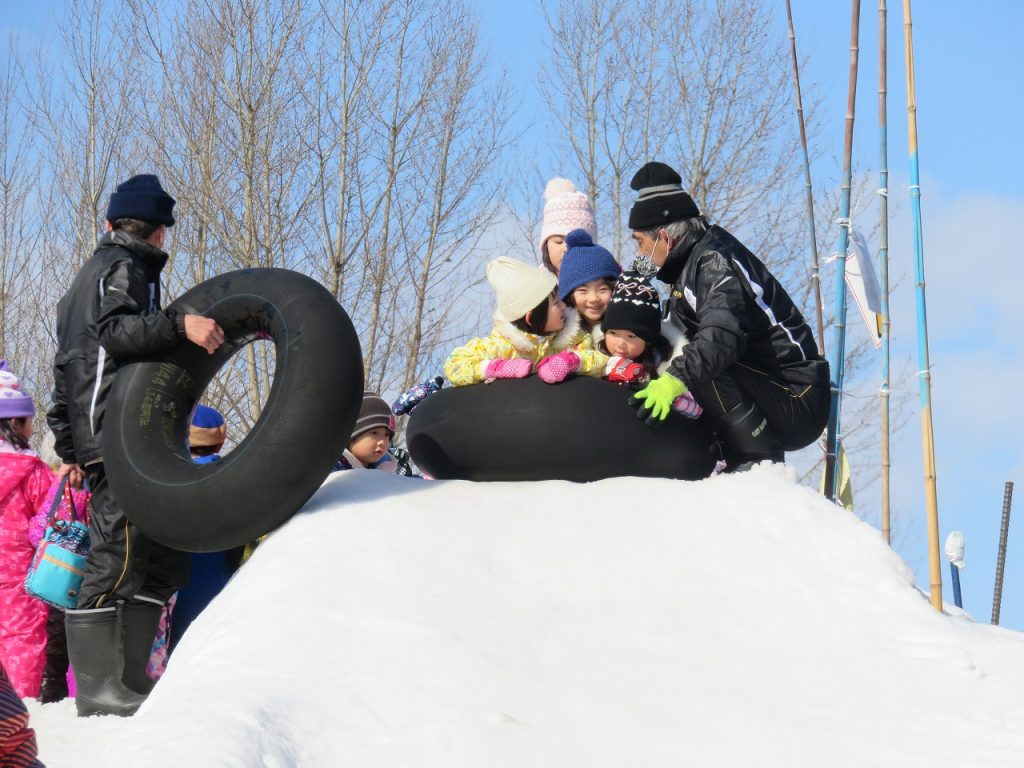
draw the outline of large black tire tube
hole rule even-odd
[[[411,413],[406,436],[407,446],[417,466],[435,478],[495,481],[548,480],[592,481],[615,476],[659,477],[692,480],[708,477],[714,468],[711,431],[706,420],[691,420],[673,412],[662,424],[649,428],[637,417],[636,408],[627,403],[629,391],[619,385],[581,376],[553,386],[532,376],[522,380],[510,380],[442,390],[428,397]]]
[[[187,341],[171,352],[122,365],[115,377],[104,415],[102,444],[107,476],[113,492],[129,519],[151,538],[174,549],[196,552],[220,551],[249,542],[285,523],[316,491],[344,449],[360,409],[363,387],[363,362],[358,337],[345,311],[323,286],[301,273],[283,269],[247,269],[220,275],[198,285],[171,304],[177,311],[211,317],[225,330],[225,342],[213,355]],[[188,449],[189,418],[194,406],[215,374],[233,354],[255,339],[272,339],[276,359],[272,385],[255,426],[220,462],[193,464]]]

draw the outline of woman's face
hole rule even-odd
[[[562,235],[552,235],[545,242],[548,258],[556,275],[559,273],[561,264],[565,253],[567,249],[564,236]]]
[[[630,331],[624,330],[610,329],[605,331],[604,338],[605,345],[611,355],[624,357],[634,361],[643,354],[646,348],[646,341]]]
[[[612,296],[612,287],[603,278],[589,282],[574,289],[572,294],[575,307],[580,314],[587,322],[591,328],[597,325],[603,317]]]

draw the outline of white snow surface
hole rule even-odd
[[[428,482],[360,470],[333,474],[298,516],[269,538],[183,638],[164,676],[135,718],[76,718],[72,700],[46,705],[28,702],[43,760],[49,768],[139,766],[254,768],[588,766],[1015,766],[1024,763],[1024,634],[977,623],[953,607],[938,614],[876,530],[797,483],[788,468],[764,465],[748,473],[693,482],[623,478],[587,484]]]

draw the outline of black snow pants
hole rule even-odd
[[[830,384],[795,384],[786,382],[775,376],[740,363],[735,363],[711,381],[689,388],[714,423],[723,415],[742,404],[752,402],[757,405],[782,448],[787,451],[803,448],[815,441],[823,432],[828,418],[831,393]]]
[[[128,520],[112,493],[101,462],[85,467],[88,488],[91,492],[89,529],[91,544],[77,607],[83,609],[104,607],[118,601],[127,601],[139,594],[165,603],[188,580],[189,554],[169,548],[150,539]]]

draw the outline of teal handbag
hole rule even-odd
[[[61,610],[75,607],[84,575],[86,560],[90,544],[88,528],[84,520],[78,518],[66,476],[61,482],[49,513],[46,531],[36,551],[24,582],[25,592]],[[71,521],[55,518],[62,496],[66,496],[71,514]]]

